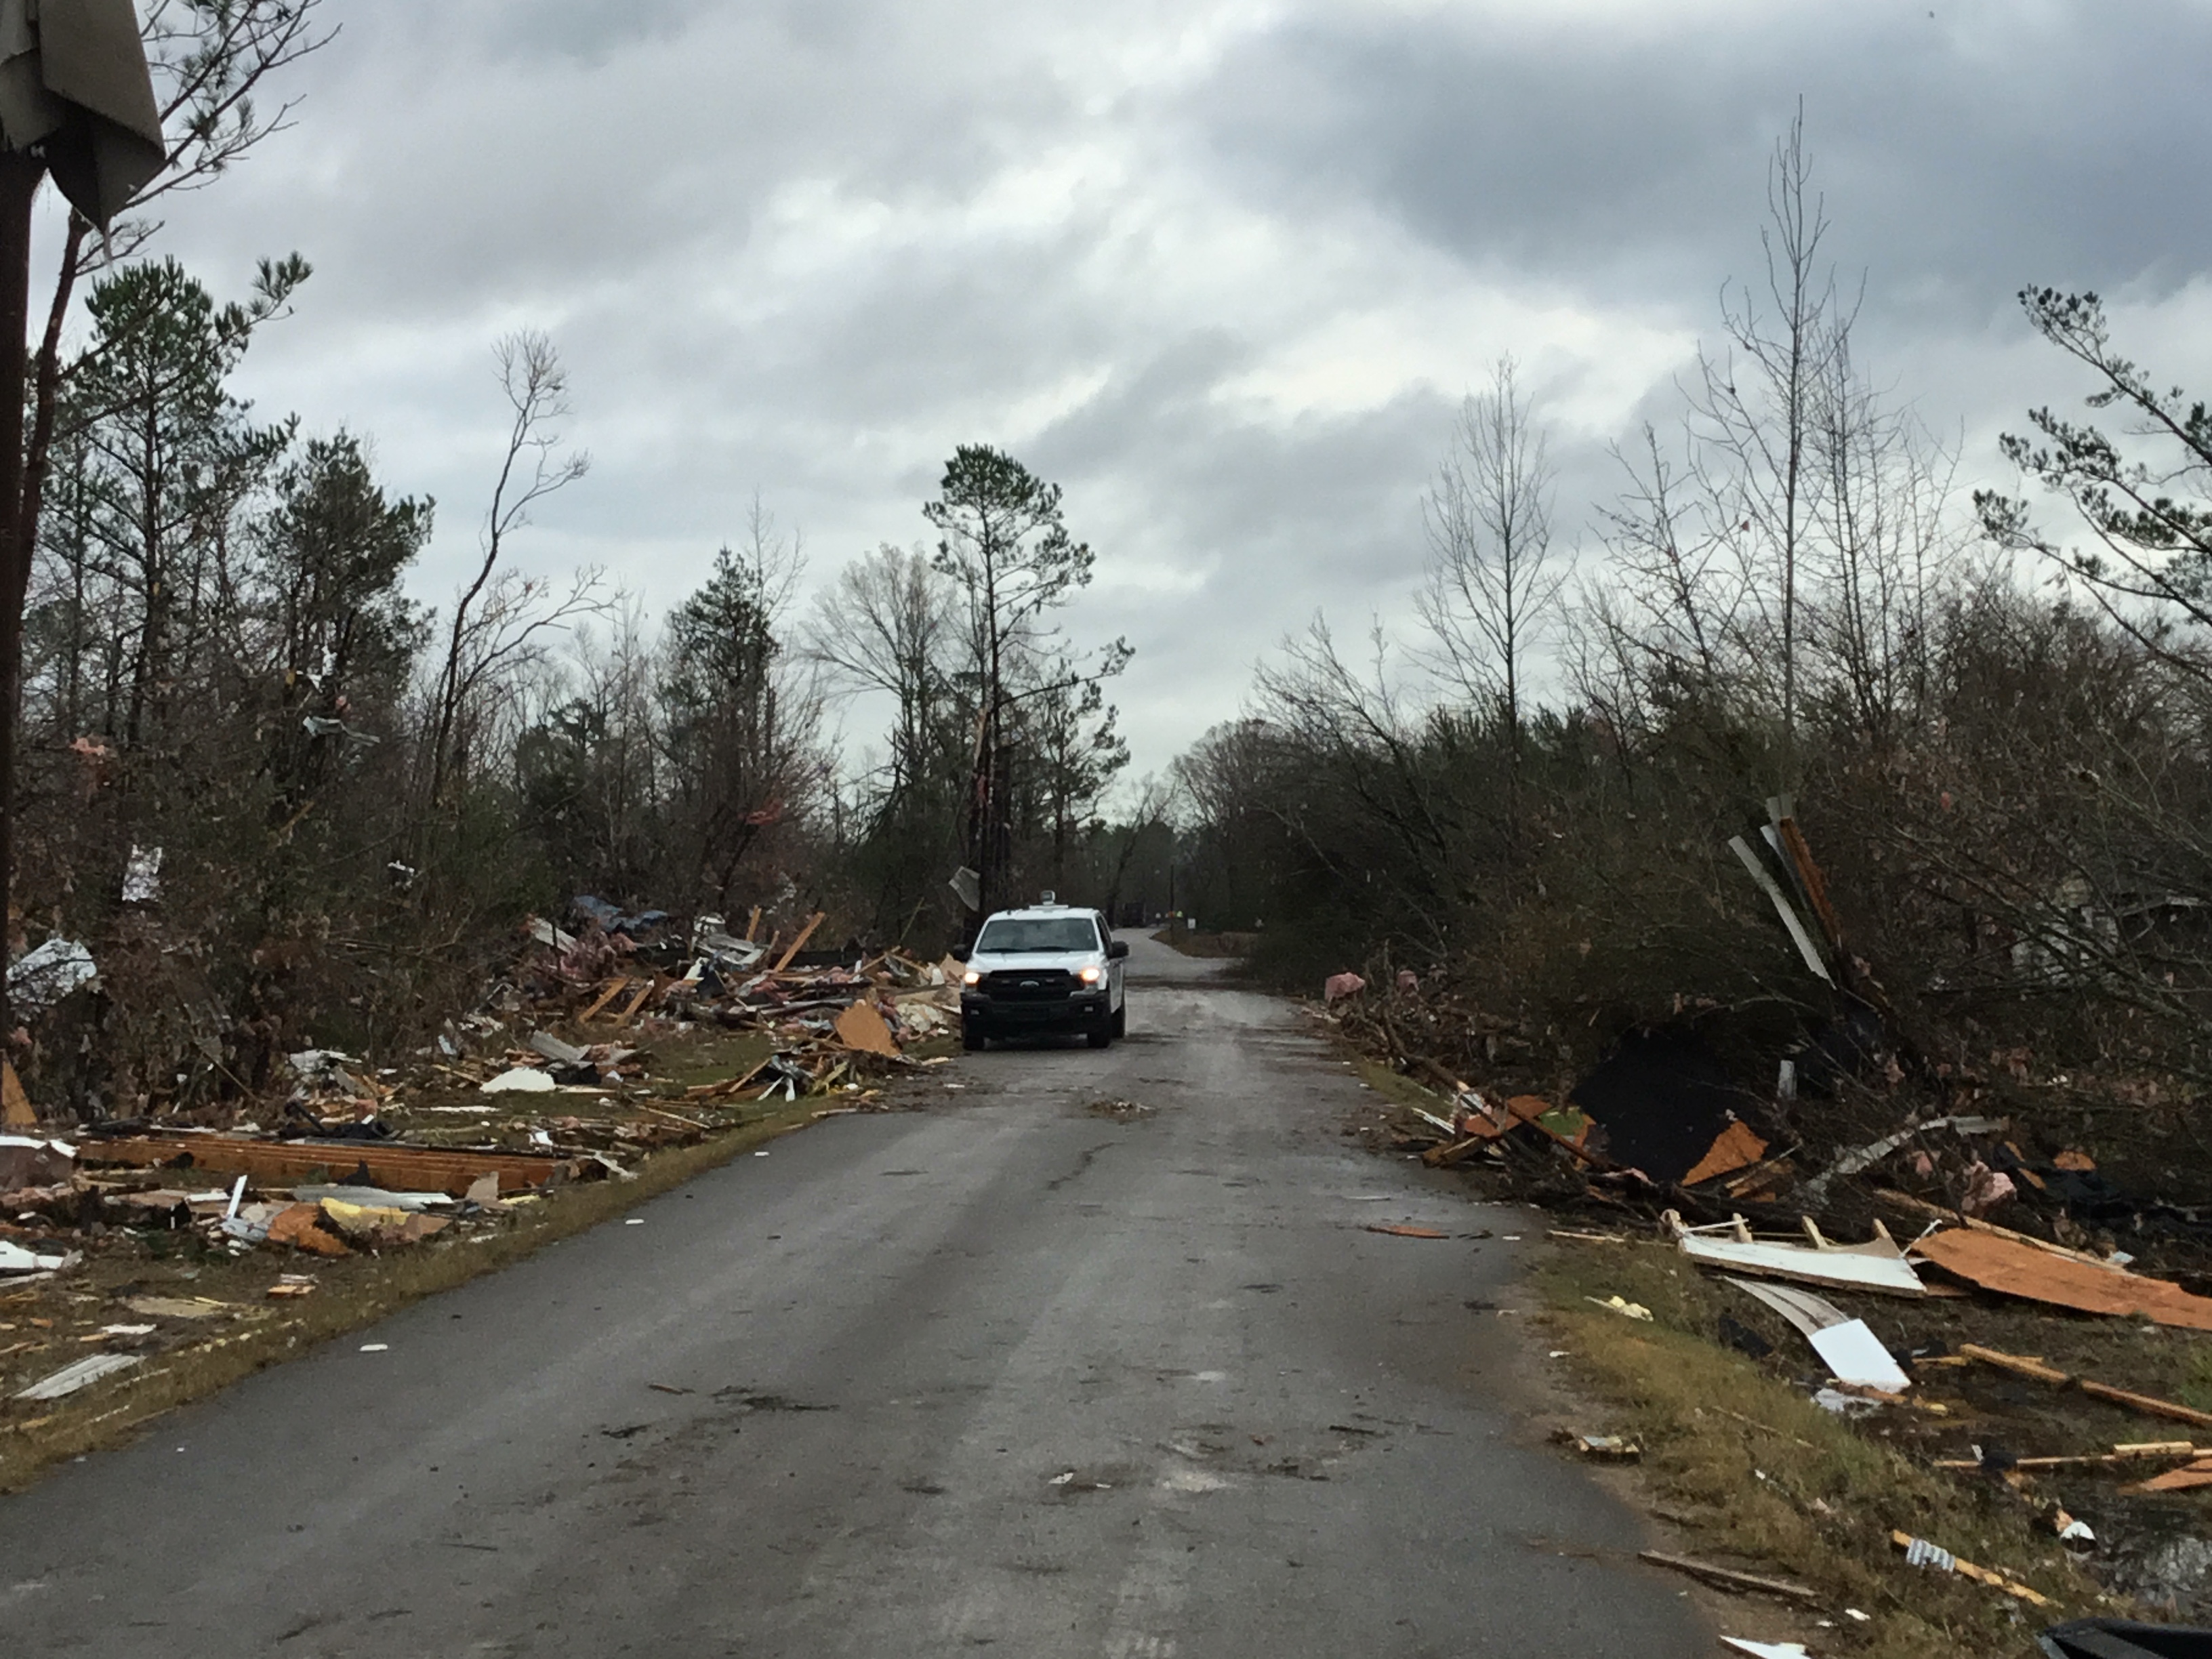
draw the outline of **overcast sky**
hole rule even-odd
[[[1768,155],[1800,99],[1844,273],[1867,280],[1859,351],[1936,428],[1961,437],[1968,471],[1996,474],[1994,438],[2031,403],[2077,398],[2081,382],[2021,326],[2012,295],[2027,283],[2103,291],[2130,352],[2170,378],[2212,387],[2211,4],[2171,0],[1803,3],[1717,0],[1315,3],[1310,0],[327,0],[341,37],[293,76],[297,125],[172,215],[161,242],[222,296],[243,293],[257,256],[300,250],[317,269],[293,317],[257,341],[240,382],[263,411],[372,436],[388,488],[437,497],[439,534],[416,586],[441,602],[474,547],[502,428],[491,343],[518,326],[545,329],[566,358],[589,478],[548,505],[517,555],[540,569],[603,564],[658,613],[696,586],[716,545],[739,538],[753,492],[806,540],[813,582],[878,542],[915,543],[945,457],[963,441],[999,444],[1065,486],[1070,526],[1098,550],[1097,582],[1070,617],[1079,639],[1127,634],[1139,653],[1117,694],[1142,772],[1239,708],[1254,662],[1320,609],[1347,628],[1403,607],[1423,559],[1418,503],[1462,396],[1511,351],[1553,425],[1568,540],[1613,483],[1605,446],[1673,407],[1672,382],[1716,326],[1720,285],[1756,270]]]

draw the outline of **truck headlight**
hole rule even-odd
[[[963,985],[973,987],[979,984],[982,976],[980,971],[972,969],[966,971],[963,976]]]
[[[1097,984],[1102,976],[1103,969],[1097,966],[1087,966],[1079,970],[1079,977],[1085,984]]]

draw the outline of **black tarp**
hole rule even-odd
[[[1568,1098],[1592,1118],[1603,1134],[1602,1154],[1615,1164],[1640,1170],[1656,1182],[1676,1182],[1695,1167],[1733,1118],[1746,1115],[1754,1102],[1735,1083],[1718,1058],[1692,1033],[1671,1028],[1629,1031],[1609,1056],[1575,1085]]]

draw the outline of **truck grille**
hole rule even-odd
[[[1076,988],[1078,981],[1074,975],[1058,969],[1001,970],[985,975],[980,988],[994,1000],[1008,1002],[1065,1000]]]

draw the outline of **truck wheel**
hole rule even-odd
[[[1112,1018],[1110,1029],[1112,1036],[1118,1039],[1127,1035],[1127,1011],[1125,1003],[1115,1010]]]
[[[1086,1041],[1089,1047],[1094,1049],[1104,1049],[1110,1044],[1114,1035],[1110,1024],[1092,1029],[1086,1033]]]
[[[988,1048],[988,1039],[979,1028],[963,1022],[962,1028],[962,1036],[963,1048],[971,1052],[981,1052]]]

